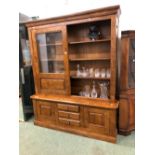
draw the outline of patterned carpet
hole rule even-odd
[[[127,136],[124,136],[118,135],[117,139],[117,144],[114,144],[102,141],[76,135],[58,131],[40,127],[38,126],[34,126],[33,121],[33,117],[30,121],[26,122],[20,122],[19,125],[19,135],[20,149],[19,151],[20,155],[134,155],[135,153],[135,135],[134,131],[131,135]]]

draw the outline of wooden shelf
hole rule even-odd
[[[68,43],[70,44],[78,44],[91,43],[104,42],[110,41],[110,39],[102,39],[100,40],[92,40],[78,41],[72,41]]]
[[[42,59],[39,61],[65,61],[62,59]]]
[[[61,46],[63,44],[61,43],[54,43],[52,44],[39,44],[40,47],[49,46]]]
[[[99,58],[69,58],[70,61],[88,61],[101,60],[110,60],[110,57],[102,57],[104,58],[101,57]]]
[[[81,79],[81,80],[85,79],[88,80],[86,79],[99,80],[110,80],[110,78],[106,78],[98,77],[83,77],[71,76],[71,79]]]

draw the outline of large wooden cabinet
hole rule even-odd
[[[120,96],[119,102],[120,100],[119,109],[119,133],[122,134],[127,135],[131,133],[131,131],[135,129],[135,31],[133,30],[129,30],[131,31],[122,31],[121,44],[121,63],[120,82],[120,93],[119,98]]]
[[[35,93],[32,97],[35,114],[35,124],[42,126],[79,134],[82,135],[112,142],[116,142],[117,131],[116,126],[116,113],[118,106],[118,101],[115,100],[116,88],[116,61],[118,24],[120,12],[120,6],[113,6],[111,7],[103,8],[60,17],[41,20],[26,23],[29,33],[35,84]],[[104,90],[106,97],[102,96]]]

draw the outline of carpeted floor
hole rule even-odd
[[[135,136],[134,131],[131,135],[127,136],[123,136],[119,135],[118,136],[117,144],[114,144],[102,141],[76,135],[58,131],[40,127],[38,126],[34,126],[33,121],[33,119],[29,120],[31,121],[25,122],[20,122],[19,125],[19,133],[20,151],[19,149],[20,155],[134,155],[135,153]]]

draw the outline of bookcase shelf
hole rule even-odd
[[[83,79],[87,80],[91,79],[92,80],[110,80],[110,78],[106,78],[98,77],[83,77],[71,76],[71,79],[76,79],[83,80]]]
[[[74,41],[68,43],[70,44],[80,44],[93,43],[106,42],[110,41],[110,39],[101,39],[99,40],[88,40],[78,41]]]
[[[71,58],[68,60],[73,61],[96,61],[101,60],[99,61],[106,60],[110,60],[110,58],[106,57],[108,58],[104,57],[106,58],[102,57],[104,58],[101,57],[99,58]]]

